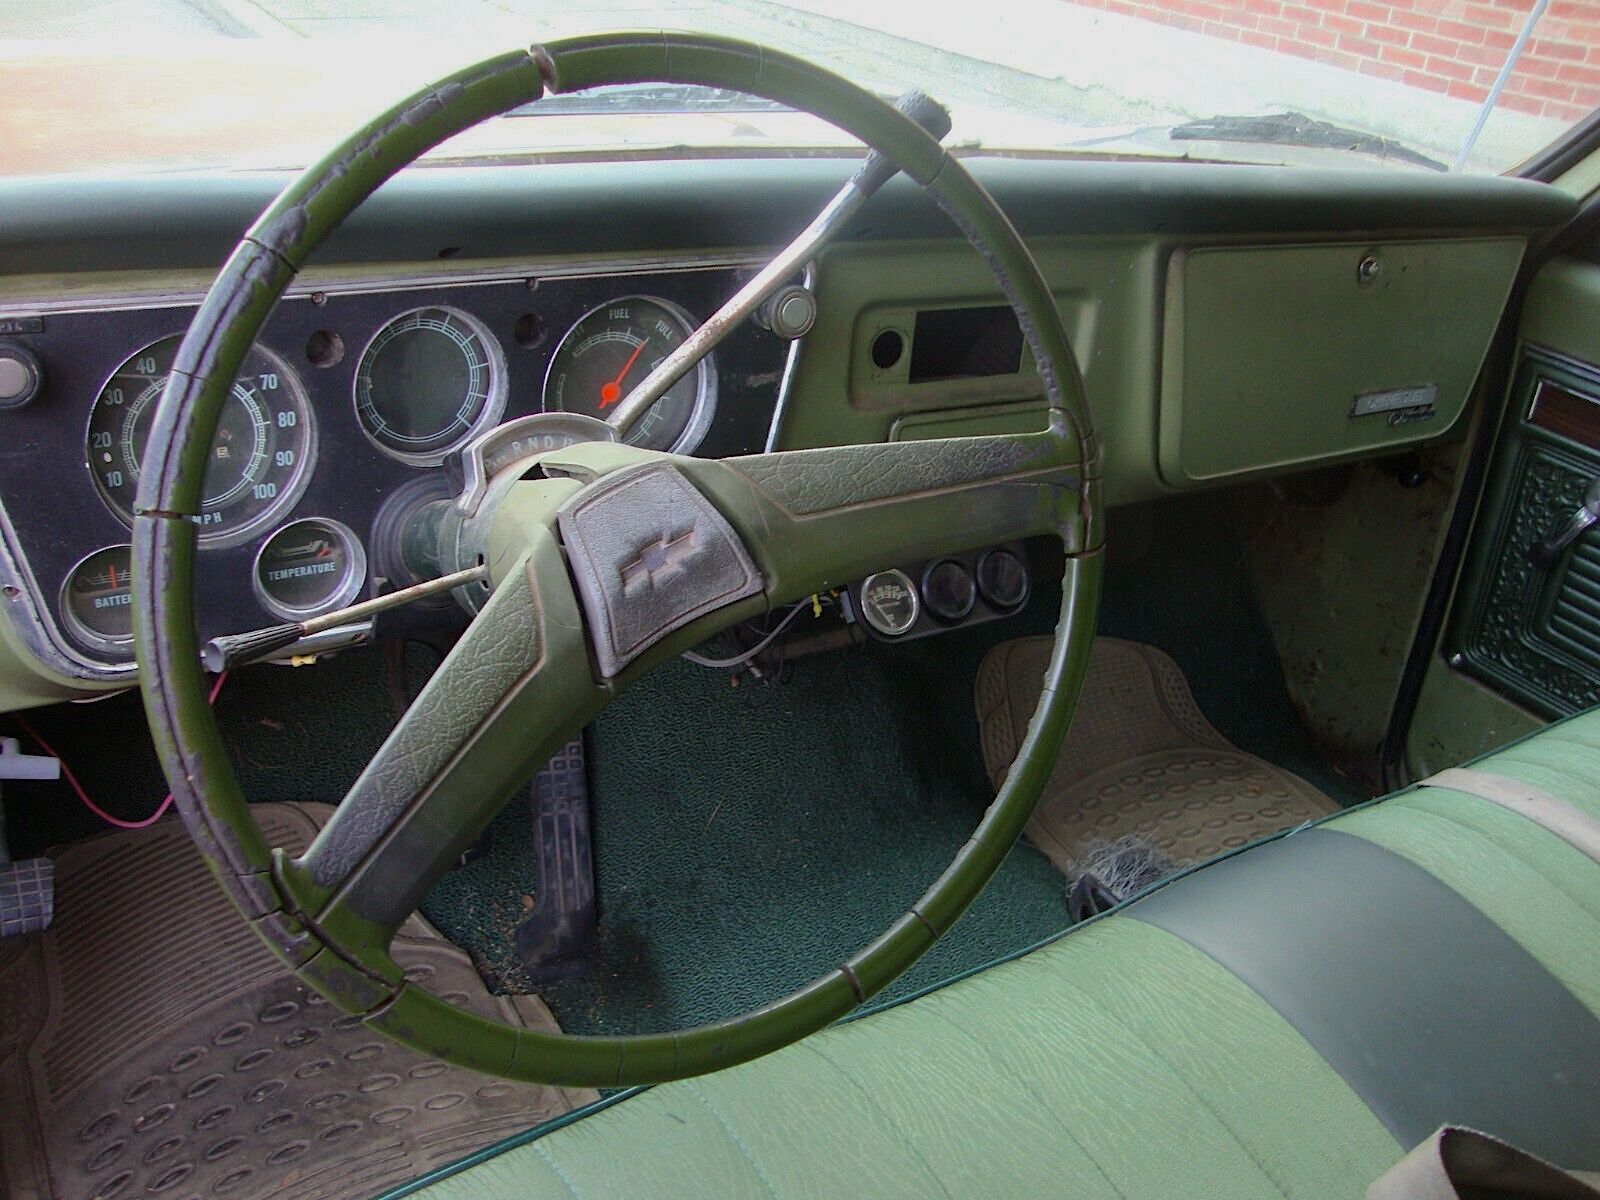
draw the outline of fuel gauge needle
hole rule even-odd
[[[621,384],[638,359],[648,342],[648,338],[640,342],[616,376],[602,385],[599,409],[603,410],[610,405],[617,403],[623,396]]]

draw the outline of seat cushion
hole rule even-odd
[[[570,1125],[535,1135],[427,1188],[430,1199],[545,1196],[1098,1196],[1363,1197],[1368,1184],[1441,1123],[1471,1124],[1574,1168],[1600,1168],[1600,865],[1554,832],[1488,799],[1426,785],[1216,861],[1050,943],[911,1001],[838,1026],[751,1064],[644,1092]],[[1489,757],[1479,768],[1541,789],[1600,820],[1600,712],[1590,712]]]

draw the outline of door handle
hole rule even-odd
[[[1564,551],[1580,536],[1600,519],[1600,477],[1589,483],[1580,508],[1569,517],[1544,540],[1531,546],[1528,551],[1528,556],[1533,565],[1543,571],[1553,567]]]

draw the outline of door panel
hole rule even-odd
[[[1543,716],[1562,716],[1600,701],[1600,522],[1555,547],[1552,541],[1582,508],[1587,490],[1600,476],[1600,267],[1563,259],[1543,271],[1531,290],[1525,312],[1506,428],[1502,430],[1464,574],[1449,644],[1454,664]]]

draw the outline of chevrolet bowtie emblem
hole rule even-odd
[[[687,561],[693,557],[698,548],[697,530],[693,526],[676,536],[662,534],[657,541],[647,544],[633,561],[623,566],[620,571],[624,593],[629,592],[642,583],[648,583],[652,588],[659,585],[661,581],[683,570]]]

